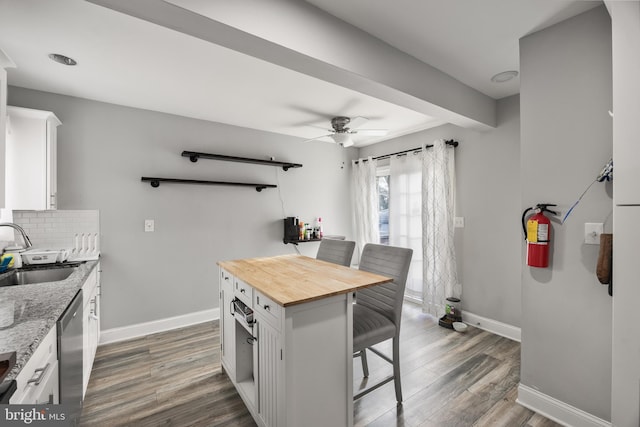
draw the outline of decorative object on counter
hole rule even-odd
[[[460,311],[458,304],[462,301],[458,298],[453,297],[449,297],[445,299],[447,302],[445,306],[445,315],[439,319],[439,325],[446,328],[454,329],[453,322],[462,322],[461,309]]]
[[[0,273],[4,272],[13,265],[13,261],[14,261],[13,255],[7,254],[3,254],[1,258],[0,259]]]
[[[284,219],[284,232],[283,243],[286,244],[290,243],[295,244],[302,242],[320,241],[323,238],[319,237],[320,233],[317,227],[313,227],[308,223],[303,222],[305,221],[300,221],[298,217],[288,217]]]
[[[9,254],[13,256],[14,260],[13,266],[9,268],[21,268],[23,263],[22,264],[22,259],[21,255],[25,250],[26,249],[16,246],[9,246],[4,249],[4,254]]]
[[[98,233],[76,233],[74,237],[74,248],[70,250],[69,261],[78,261],[99,260],[100,248],[99,244],[100,242]]]
[[[71,251],[67,249],[60,249],[56,250],[50,249],[39,249],[35,248],[21,253],[21,257],[24,264],[28,265],[43,264],[49,264],[66,261]]]
[[[303,166],[302,164],[287,162],[283,162],[272,160],[267,160],[223,155],[197,152],[191,151],[182,151],[182,157],[188,157],[193,163],[197,162],[200,158],[207,159],[233,162],[248,163],[282,167],[284,171],[288,171],[291,168],[299,168]]]

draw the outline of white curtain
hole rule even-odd
[[[455,169],[454,162],[454,148],[445,144],[444,140],[436,140],[432,148],[428,148],[424,152],[422,174],[422,205],[423,249],[423,270],[425,286],[423,292],[423,310],[440,318],[444,313],[445,298],[452,296],[460,298],[462,290],[457,281],[457,271],[454,244]]]
[[[360,160],[352,162],[352,181],[353,225],[355,233],[356,242],[360,255],[363,248],[366,243],[379,243],[379,228],[378,199],[376,181],[376,175],[377,161],[368,156],[367,161]]]
[[[390,160],[390,182],[389,229],[389,244],[393,246],[399,246],[413,249],[413,255],[407,279],[405,294],[408,298],[421,301],[423,297],[422,232],[422,153],[418,154],[411,153],[401,156],[392,156]]]

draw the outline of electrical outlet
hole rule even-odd
[[[154,232],[155,227],[154,220],[152,219],[146,219],[144,223],[144,231],[147,232]]]
[[[585,223],[584,238],[584,243],[587,244],[596,244],[594,245],[600,244],[600,236],[603,232],[603,223]]]
[[[464,228],[464,217],[455,217],[454,220],[454,227],[457,228]]]

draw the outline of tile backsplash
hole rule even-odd
[[[52,249],[75,248],[77,236],[88,235],[99,235],[100,231],[99,210],[57,210],[35,211],[24,211],[14,210],[13,215],[13,222],[23,227],[34,247]],[[16,235],[17,243],[22,244]]]

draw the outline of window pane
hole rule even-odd
[[[379,226],[380,244],[389,244],[389,175],[377,177],[378,206],[379,212]]]

